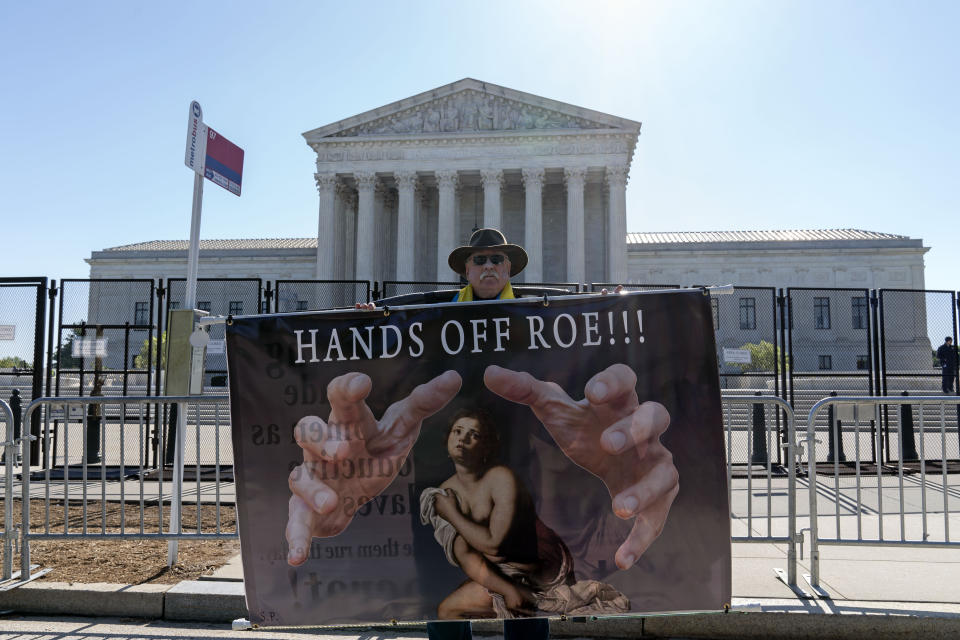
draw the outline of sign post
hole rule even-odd
[[[208,179],[238,196],[241,192],[244,151],[204,123],[202,109],[197,101],[192,101],[189,109],[185,156],[185,165],[195,172],[184,304],[185,309],[194,309],[196,305],[201,216],[204,178]],[[175,533],[181,533],[181,505],[184,459],[184,442],[187,408],[186,403],[178,403],[173,485],[171,508],[171,525]],[[178,539],[171,539],[168,544],[168,565],[172,566],[176,562],[178,551]]]

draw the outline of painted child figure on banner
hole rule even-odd
[[[507,401],[529,406],[569,460],[602,479],[611,497],[613,511],[619,518],[633,520],[632,529],[614,554],[618,568],[629,569],[659,536],[680,486],[672,455],[660,441],[671,417],[661,404],[649,401],[640,404],[636,391],[637,374],[625,365],[617,363],[594,375],[585,386],[583,400],[574,400],[559,385],[541,380],[528,373],[491,365],[484,372],[484,386]],[[288,562],[295,567],[306,561],[312,537],[330,537],[343,531],[353,518],[337,508],[343,499],[370,500],[390,484],[394,477],[354,478],[323,481],[311,471],[319,464],[367,456],[398,470],[415,443],[423,420],[441,410],[459,391],[462,381],[459,374],[451,370],[421,384],[406,398],[391,405],[378,421],[365,402],[372,390],[372,381],[363,373],[350,373],[337,377],[328,384],[329,415],[326,421],[313,415],[302,418],[295,429],[295,439],[304,452],[304,463],[291,471],[289,483],[292,492],[286,534],[289,549]],[[518,274],[528,261],[524,248],[507,243],[501,231],[482,228],[472,235],[469,245],[456,248],[447,259],[452,269],[469,282],[455,297],[458,302],[514,298],[509,278]],[[338,436],[345,430],[360,433],[363,437],[344,440]],[[358,309],[373,310],[374,304],[357,304]]]

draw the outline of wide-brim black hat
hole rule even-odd
[[[448,258],[448,264],[452,270],[461,275],[465,275],[465,262],[470,255],[481,249],[497,249],[502,251],[509,259],[511,263],[510,277],[515,276],[524,269],[528,261],[528,257],[525,251],[521,246],[508,243],[503,233],[497,229],[489,228],[480,228],[473,233],[467,246],[458,247],[451,252]]]

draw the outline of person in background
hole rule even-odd
[[[942,389],[945,394],[952,395],[955,393],[955,385],[958,361],[958,351],[956,346],[952,344],[952,336],[946,336],[944,340],[944,344],[939,347],[937,351],[937,356],[942,372]]]

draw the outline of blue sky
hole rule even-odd
[[[643,122],[627,193],[629,231],[826,228],[860,228],[920,237],[931,249],[926,258],[927,288],[960,289],[957,223],[960,156],[958,67],[960,2],[591,2],[557,0],[538,2],[335,2],[51,2],[5,3],[0,12],[0,56],[4,93],[0,106],[0,209],[3,221],[2,276],[87,277],[85,258],[95,249],[154,239],[184,239],[188,236],[193,178],[183,161],[188,105],[194,98],[203,105],[205,122],[246,150],[242,198],[206,183],[201,237],[304,237],[316,234],[317,196],[313,182],[313,155],[300,133],[467,76]]]

